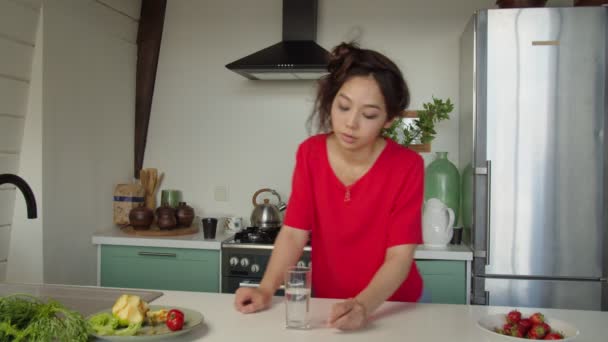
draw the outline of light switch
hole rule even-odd
[[[228,189],[226,185],[223,185],[219,186],[215,186],[214,191],[214,197],[215,201],[224,201],[222,202],[228,201]]]

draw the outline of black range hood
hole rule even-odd
[[[266,48],[226,65],[227,68],[251,80],[283,80],[306,79],[317,79],[327,73],[327,65],[329,58],[329,53],[315,42],[316,38],[318,0],[283,0],[283,41]]]

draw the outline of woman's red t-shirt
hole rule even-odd
[[[367,286],[384,261],[387,248],[398,245],[422,243],[421,212],[423,197],[424,162],[418,154],[386,138],[386,146],[370,169],[353,184],[347,187],[338,179],[330,165],[327,153],[327,134],[321,134],[309,138],[300,145],[297,152],[292,184],[292,190],[284,222],[287,226],[311,231],[312,261],[312,288],[315,296],[325,298],[353,298]],[[389,300],[416,302],[422,293],[423,282],[414,261],[408,276]]]

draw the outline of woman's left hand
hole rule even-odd
[[[350,299],[333,305],[329,316],[328,323],[330,327],[342,330],[355,330],[363,327],[367,320],[367,311],[363,304],[355,299]]]

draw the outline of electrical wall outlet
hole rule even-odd
[[[228,187],[225,185],[221,185],[219,186],[215,186],[214,191],[214,197],[215,201],[219,201],[223,202],[228,201]]]

